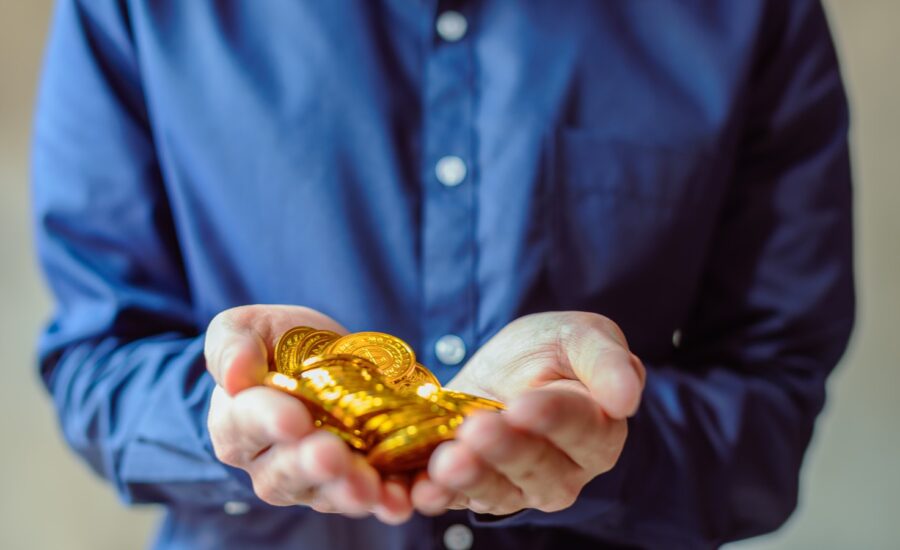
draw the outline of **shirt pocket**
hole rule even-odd
[[[596,311],[608,315],[626,328],[646,333],[648,323],[659,322],[661,331],[669,330],[689,305],[719,206],[722,190],[712,184],[710,156],[704,146],[696,143],[673,144],[621,140],[593,130],[565,128],[556,132],[549,147],[547,208],[550,222],[549,280],[558,305],[563,308]]]

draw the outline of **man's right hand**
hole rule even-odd
[[[318,511],[358,517],[373,514],[386,523],[400,523],[408,519],[412,512],[408,489],[401,481],[383,481],[374,469],[335,435],[314,428],[312,417],[302,402],[293,397],[262,385],[277,336],[294,326],[304,325],[345,334],[346,330],[328,316],[305,307],[274,305],[252,305],[225,310],[212,320],[207,330],[205,345],[206,366],[217,383],[211,398],[208,427],[217,458],[226,464],[245,470],[251,477],[255,493],[261,500],[276,506],[307,505]]]

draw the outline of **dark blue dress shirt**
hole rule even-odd
[[[34,222],[40,258],[57,304],[40,342],[41,374],[56,404],[66,441],[130,503],[165,503],[168,512],[156,544],[161,548],[493,548],[705,547],[771,530],[783,523],[796,504],[800,464],[824,399],[825,379],[844,351],[854,314],[847,104],[824,13],[817,1],[614,1],[256,0],[59,0],[52,25],[34,130]],[[211,317],[223,309],[250,303],[303,304],[331,315],[352,330],[383,330],[407,339],[444,382],[498,329],[524,313],[569,309],[599,312],[618,322],[649,370],[645,396],[618,466],[587,486],[574,506],[556,514],[531,510],[501,519],[457,512],[435,519],[417,517],[399,527],[265,504],[255,498],[241,473],[219,464],[212,453],[204,421],[213,384],[202,360],[203,332]]]

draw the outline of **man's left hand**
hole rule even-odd
[[[629,351],[623,333],[612,321],[600,315],[577,312],[555,312],[527,316],[514,321],[489,341],[447,386],[453,389],[491,397],[510,403],[504,413],[483,413],[470,416],[459,429],[456,439],[438,446],[430,460],[428,469],[417,477],[412,488],[412,502],[420,512],[432,515],[451,509],[469,508],[474,512],[507,515],[529,507],[552,513],[571,506],[586,483],[615,466],[627,436],[627,417],[637,412],[646,374],[640,360]]]

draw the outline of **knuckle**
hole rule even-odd
[[[525,496],[525,502],[527,507],[537,509],[544,511],[545,501],[545,497],[540,494],[530,493]]]
[[[254,492],[259,499],[268,504],[275,506],[283,506],[287,504],[284,499],[281,493],[273,483],[265,482],[253,478],[253,488]]]
[[[589,339],[606,338],[609,332],[618,330],[617,325],[607,317],[596,313],[588,312],[571,312],[564,318],[560,324],[560,329],[564,335],[575,341],[581,341]]]
[[[230,422],[227,408],[227,402],[223,400],[222,394],[224,391],[217,385],[212,396],[208,415],[207,416],[207,428],[212,438],[216,439],[229,430]]]
[[[562,340],[575,343],[596,340],[601,340],[605,342],[613,341],[620,344],[625,344],[625,337],[617,323],[603,315],[591,312],[570,312],[560,322],[560,332]]]
[[[572,506],[576,501],[583,485],[580,481],[572,478],[559,480],[555,485],[553,489],[545,493],[537,499],[533,506],[534,507],[544,512],[554,512],[566,509]]]
[[[564,495],[548,500],[537,507],[540,511],[549,513],[556,512],[567,509],[575,503],[576,497],[572,495]]]
[[[316,498],[309,504],[312,509],[317,512],[322,513],[336,513],[337,509],[328,501],[322,498]]]
[[[213,440],[213,448],[216,458],[221,462],[228,465],[237,467],[243,464],[243,454],[232,445],[217,445]]]
[[[276,468],[272,474],[272,482],[275,486],[289,489],[293,492],[298,493],[302,492],[297,488],[298,480],[293,476],[284,468]]]
[[[260,314],[264,310],[260,305],[253,304],[234,307],[224,311],[224,315],[223,319],[228,327],[233,328],[250,325]]]
[[[238,323],[242,316],[246,315],[246,309],[252,306],[240,306],[227,309],[221,311],[214,316],[209,323],[207,328],[207,332],[214,333],[231,328]]]
[[[468,505],[471,511],[481,514],[493,514],[494,507],[487,503],[480,501],[470,501]]]
[[[545,503],[546,511],[558,511],[566,509],[570,507],[576,502],[582,485],[569,481],[563,483],[561,489],[553,494],[551,498]]]

